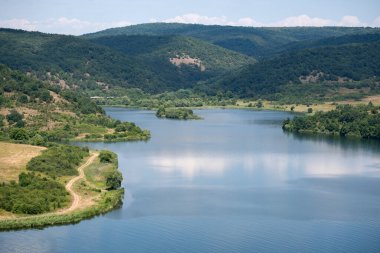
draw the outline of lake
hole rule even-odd
[[[106,108],[107,113],[117,119],[136,122],[139,126],[151,130],[152,138],[147,142],[111,143],[82,143],[96,149],[110,149],[119,155],[119,165],[124,177],[123,185],[126,190],[124,204],[121,208],[102,216],[73,225],[51,227],[40,230],[28,230],[0,233],[0,252],[109,252],[229,252],[380,252],[380,142],[320,137],[303,137],[285,133],[281,130],[281,121],[293,115],[283,112],[236,110],[203,110],[195,111],[205,120],[185,121],[157,119],[152,111],[132,110],[120,108]]]

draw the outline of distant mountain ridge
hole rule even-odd
[[[294,42],[317,40],[330,37],[336,37],[349,34],[380,33],[380,29],[375,28],[339,27],[247,27],[229,26],[209,25],[170,23],[148,23],[116,28],[108,29],[94,33],[82,35],[86,38],[97,38],[105,36],[126,35],[153,35],[157,36],[174,35],[178,35],[187,36],[203,40],[240,53],[259,58],[271,55],[284,45]]]

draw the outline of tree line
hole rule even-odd
[[[283,129],[286,131],[300,133],[313,133],[356,137],[376,139],[380,139],[380,116],[379,107],[370,103],[367,105],[356,106],[348,105],[338,105],[335,110],[327,112],[316,112],[314,115],[308,116],[295,117],[294,119],[288,119],[283,122]]]

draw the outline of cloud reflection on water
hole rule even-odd
[[[232,173],[233,170],[245,170],[244,175],[252,177],[256,176],[268,182],[283,182],[297,178],[304,177],[324,177],[339,176],[357,174],[367,174],[376,171],[374,167],[364,166],[366,157],[358,156],[356,160],[347,159],[343,156],[334,156],[334,154],[327,154],[324,159],[313,159],[313,154],[306,160],[304,154],[300,155],[295,154],[291,155],[283,153],[271,154],[251,154],[249,153],[224,155],[214,154],[202,154],[190,153],[180,156],[170,153],[166,153],[156,155],[150,158],[148,162],[154,170],[167,174],[179,174],[190,181],[198,177],[223,177],[227,172]]]

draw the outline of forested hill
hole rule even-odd
[[[254,97],[260,95],[280,93],[282,87],[289,84],[309,84],[327,82],[347,83],[380,77],[380,42],[373,42],[371,43],[356,43],[337,46],[330,46],[299,50],[294,52],[286,53],[270,59],[248,66],[241,71],[223,78],[218,82],[212,84],[206,89],[210,90],[221,89],[225,91],[230,91],[244,97]],[[365,85],[369,86],[369,83]]]
[[[95,38],[107,36],[124,35],[157,35],[161,36],[168,35],[178,35],[187,36],[204,40],[228,49],[241,53],[258,58],[271,55],[279,51],[278,49],[290,43],[295,42],[317,40],[330,37],[337,37],[350,34],[359,34],[375,32],[380,33],[379,29],[375,28],[328,27],[285,27],[279,28],[261,27],[243,27],[229,26],[207,25],[168,23],[153,23],[149,24],[143,24],[135,25],[119,28],[113,28],[90,34],[83,35],[86,38]]]
[[[34,75],[30,73],[26,74],[20,71],[13,70],[4,65],[0,64],[0,140],[8,140],[35,145],[48,145],[52,142],[72,140],[79,141],[83,140],[92,141],[112,141],[145,140],[150,137],[150,132],[141,129],[133,123],[116,120],[106,116],[102,108],[98,106],[88,97],[83,95],[80,89],[70,89],[66,87],[62,88],[59,84],[40,80]]]
[[[166,37],[134,36],[130,37],[120,36],[101,38],[91,41],[81,38],[72,36],[56,35],[7,29],[0,29],[0,63],[25,72],[34,72],[42,79],[49,79],[51,74],[58,77],[69,85],[92,89],[107,89],[113,86],[120,86],[126,88],[139,88],[150,93],[154,93],[185,88],[190,88],[197,82],[209,79],[256,61],[252,58],[203,41],[187,37],[170,36]]]
[[[336,36],[317,40],[311,40],[291,43],[285,46],[278,49],[278,53],[290,52],[304,49],[308,49],[327,46],[338,46],[352,44],[367,43],[376,42],[380,42],[380,30],[374,30],[370,33],[356,34],[352,34],[340,36]]]
[[[47,73],[58,74],[68,83],[74,84],[78,85],[81,81],[86,81],[87,85],[97,86],[100,83],[104,83],[129,87],[137,87],[154,92],[160,89],[166,90],[165,81],[155,74],[149,71],[146,66],[138,59],[124,54],[106,47],[95,44],[83,39],[72,36],[56,35],[7,29],[0,29],[0,63],[24,72],[33,72],[37,73],[41,79],[48,78]]]
[[[119,36],[101,37],[89,40],[92,42],[109,47],[137,58],[149,67],[150,70],[170,84],[175,85],[177,89],[191,87],[198,81],[203,81],[209,78],[213,78],[255,62],[253,58],[235,52],[198,39],[181,36],[162,36],[140,35],[133,35],[131,36],[121,35]]]

